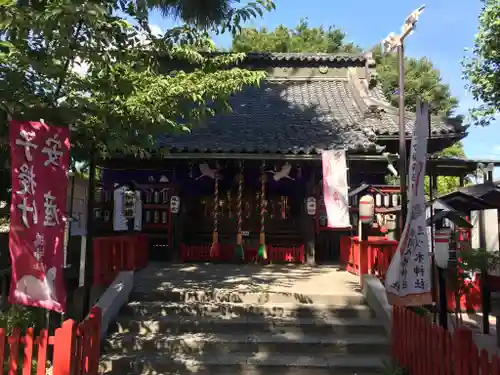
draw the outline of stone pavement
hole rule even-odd
[[[230,264],[173,264],[151,263],[149,267],[137,273],[138,278],[144,280],[151,278],[163,278],[161,287],[167,289],[219,289],[235,291],[256,292],[268,291],[284,293],[288,292],[308,294],[346,294],[351,295],[356,294],[360,291],[359,284],[359,278],[346,272],[335,266],[279,265],[268,265],[264,266],[251,264],[236,265]]]
[[[101,359],[101,372],[109,374],[159,374],[180,375],[184,374],[305,375],[373,375],[379,371],[390,352],[390,344],[384,329],[365,302],[359,289],[358,278],[333,266],[275,265],[188,264],[176,265],[157,263],[136,274],[136,279],[130,303],[124,308],[106,342],[106,349]]]

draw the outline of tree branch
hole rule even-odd
[[[70,47],[71,48],[71,52],[66,61],[64,65],[63,71],[59,79],[57,87],[53,97],[52,103],[54,106],[59,98],[61,91],[67,77],[67,73],[70,66],[73,62],[75,58],[75,55],[77,39],[80,33],[83,26],[83,18],[78,23],[74,34],[72,43]]]

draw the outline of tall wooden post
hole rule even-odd
[[[177,181],[176,171],[180,163],[176,162],[173,162],[173,182],[174,186],[172,195],[177,195],[180,199],[180,211],[176,214],[170,213],[171,237],[170,235],[169,242],[170,250],[172,261],[177,262],[180,258],[180,244],[182,223],[182,218],[183,206],[185,203],[184,198],[181,194],[180,186]],[[169,210],[171,210],[169,200]]]
[[[307,264],[311,265],[315,265],[315,216],[308,215],[307,210],[303,202],[303,220],[304,236],[306,260]],[[309,197],[316,197],[315,186],[315,170],[313,167],[309,179],[306,186],[306,190],[305,199]]]
[[[465,185],[465,181],[466,175],[462,174],[459,177],[459,183],[460,187],[464,187]]]
[[[94,213],[96,166],[96,161],[94,156],[91,156],[89,166],[89,173],[87,203],[86,241],[85,244],[85,264],[79,266],[84,268],[84,279],[83,285],[85,292],[84,302],[82,307],[83,309],[81,318],[83,319],[86,315],[90,308],[91,300],[91,292],[94,270],[93,263],[94,265],[93,243]],[[91,155],[93,155],[93,150]]]

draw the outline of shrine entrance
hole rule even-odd
[[[301,175],[297,173],[297,167],[293,168],[291,164],[283,163],[278,166],[267,167],[264,162],[245,162],[244,169],[242,162],[226,163],[223,171],[219,163],[220,175],[213,179],[208,171],[213,166],[200,165],[192,166],[191,179],[184,187],[181,199],[184,203],[179,221],[182,228],[179,234],[181,239],[180,250],[181,261],[216,261],[229,262],[240,261],[251,262],[259,256],[259,248],[262,254],[263,244],[271,262],[270,251],[277,257],[284,257],[283,261],[301,263],[305,261],[304,250],[304,233],[300,225],[304,215],[305,185]],[[278,175],[283,168],[288,168],[285,176]],[[213,243],[217,244],[216,255],[213,250]]]

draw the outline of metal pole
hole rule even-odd
[[[400,179],[401,201],[400,232],[401,237],[406,220],[407,212],[407,168],[406,145],[405,103],[404,88],[404,80],[405,76],[404,67],[404,49],[403,40],[401,40],[398,49],[399,82],[399,171]]]

